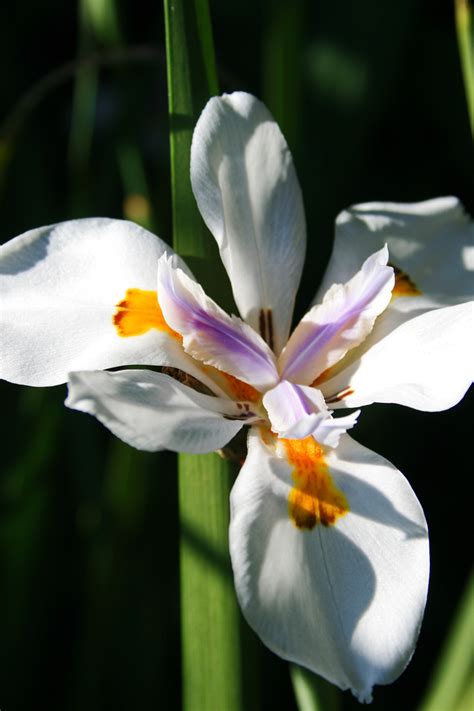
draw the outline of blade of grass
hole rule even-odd
[[[120,172],[124,189],[123,212],[125,218],[136,222],[147,229],[153,230],[153,221],[151,209],[150,195],[144,165],[139,151],[133,143],[124,139],[118,144],[117,152]]]
[[[472,9],[472,5],[470,0],[455,0],[455,18],[461,65],[464,81],[467,104],[470,121],[471,131],[474,138],[474,23]]]
[[[338,711],[342,708],[342,698],[338,689],[331,684],[307,670],[295,664],[290,664],[290,674],[296,701],[297,707],[300,711]]]
[[[73,180],[80,185],[86,172],[90,157],[96,105],[98,82],[98,71],[96,65],[83,66],[76,76],[74,91],[69,148],[69,162]],[[78,53],[80,57],[85,55],[93,49],[93,42],[92,29],[90,25],[87,0],[78,0],[78,24],[79,28],[78,47]]]
[[[419,711],[440,711],[446,709],[454,711],[464,708],[464,702],[471,683],[472,673],[472,647],[474,624],[474,577],[470,576],[460,602],[444,648],[435,669],[424,700],[421,705]]]
[[[240,617],[234,592],[228,552],[229,496],[232,480],[232,473],[228,463],[213,453],[201,456],[179,455],[179,496],[181,531],[180,571],[181,575],[181,623],[183,706],[184,711],[210,711],[221,708],[230,711],[244,708],[240,646]]]
[[[298,151],[301,132],[301,106],[302,84],[301,52],[304,16],[304,6],[302,0],[295,0],[291,3],[281,0],[268,2],[267,14],[268,19],[263,39],[263,97],[282,130],[293,153]]]
[[[139,150],[134,141],[128,137],[119,139],[117,147],[117,155],[124,193],[123,210],[125,218],[136,222],[147,229],[153,229],[153,222],[148,184],[143,160]],[[89,24],[96,39],[108,48],[119,48],[124,44],[124,40],[119,21],[117,8],[115,0],[83,0],[84,2]]]
[[[240,635],[240,615],[233,589],[228,552],[229,494],[233,479],[232,466],[212,453],[198,456],[183,454],[179,456],[179,494],[181,529],[181,552],[180,557],[183,708],[187,711],[235,710],[244,708]],[[174,246],[187,261],[200,281],[215,296],[219,289],[208,288],[222,282],[224,276],[216,248],[199,215],[192,192],[189,174],[192,131],[199,114],[210,95],[217,93],[217,86],[209,12],[206,0],[164,0],[169,104],[173,232]]]

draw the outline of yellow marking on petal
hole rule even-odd
[[[168,326],[164,318],[158,299],[156,291],[149,291],[136,288],[131,288],[126,291],[125,298],[116,305],[117,310],[113,317],[113,323],[119,335],[123,337],[128,337],[141,335],[152,329],[156,329],[167,333],[178,340],[182,341],[182,336]]]
[[[293,468],[292,477],[295,484],[289,495],[288,502],[289,515],[296,527],[300,529],[312,530],[318,523],[326,527],[334,525],[338,519],[346,514],[349,510],[349,506],[346,496],[336,487],[329,473],[329,469],[325,460],[323,447],[311,436],[301,440],[287,439],[280,440],[284,446],[287,459]]]
[[[395,284],[392,293],[392,298],[404,296],[420,296],[422,293],[411,279],[409,275],[393,264],[389,263],[389,265],[394,269],[395,279]]]

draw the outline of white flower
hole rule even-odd
[[[105,219],[78,220],[30,231],[3,246],[0,260],[2,351],[0,374],[11,382],[47,386],[69,381],[67,406],[93,414],[122,440],[140,449],[206,452],[222,448],[245,426],[249,426],[248,454],[231,495],[230,548],[238,598],[247,621],[274,652],[309,668],[363,700],[370,700],[372,685],[390,683],[402,672],[413,652],[425,604],[429,568],[427,530],[423,512],[407,481],[392,464],[352,440],[345,432],[355,424],[358,413],[333,418],[334,409],[391,401],[424,410],[442,410],[458,402],[472,380],[472,294],[473,228],[456,199],[444,198],[411,205],[373,203],[357,206],[339,216],[333,253],[322,285],[312,307],[287,340],[305,252],[305,220],[300,190],[285,139],[265,107],[249,94],[237,93],[210,100],[196,126],[192,145],[191,178],[199,210],[218,244],[241,317],[229,316],[208,298],[179,257],[157,237],[131,223]],[[103,369],[131,365],[136,368],[111,372]],[[160,372],[135,366],[161,366]]]

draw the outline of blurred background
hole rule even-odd
[[[179,584],[176,462],[173,454],[150,455],[137,452],[111,437],[94,419],[62,408],[66,388],[28,389],[2,382],[0,501],[0,706],[3,711],[26,710],[179,709],[180,697]],[[335,216],[351,203],[376,200],[415,201],[453,193],[474,213],[473,150],[457,46],[452,5],[445,0],[375,0],[328,2],[309,0],[216,0],[211,6],[221,90],[247,90],[264,99],[280,123],[293,152],[306,204],[308,227],[308,259],[296,307],[299,318],[312,297],[330,254]],[[3,3],[0,10],[0,243],[33,227],[84,216],[128,217],[170,240],[169,160],[163,14],[161,3],[124,0],[81,0],[76,4],[47,0],[40,3]],[[391,460],[407,476],[424,507],[431,531],[432,573],[427,611],[415,657],[395,685],[376,688],[373,709],[416,709],[424,696],[467,580],[472,522],[470,494],[473,397],[447,413],[425,415],[397,406],[371,406],[362,416],[353,437]],[[261,647],[258,662],[262,673],[259,709],[296,709],[286,664]],[[357,702],[344,693],[341,709],[358,709]]]

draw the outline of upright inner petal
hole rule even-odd
[[[165,257],[159,260],[158,277],[158,286],[161,306],[167,323],[175,330],[183,336],[183,345],[186,352],[206,364],[214,367],[261,391],[273,386],[279,380],[274,355],[261,336],[239,318],[229,316],[206,295],[200,286],[180,270],[173,267],[169,260]]]
[[[359,411],[345,417],[332,418],[332,412],[328,409],[322,393],[317,388],[306,386],[297,385],[287,381],[283,381],[264,394],[262,401],[270,421],[272,431],[282,438],[293,440],[307,438],[310,434],[319,441],[323,446],[336,447],[342,434],[355,425],[358,417]]]
[[[322,394],[316,389],[303,388],[288,381],[283,381],[263,395],[263,404],[267,411],[273,431],[281,437],[303,438],[313,433],[319,422],[329,416]]]
[[[349,511],[349,504],[343,492],[338,489],[331,478],[322,447],[312,436],[299,440],[286,439],[280,440],[280,445],[283,449],[282,453],[292,468],[292,477],[294,485],[290,492],[288,499],[288,509],[289,515],[295,526],[302,530],[312,530],[319,524],[328,527],[336,524],[337,520]]]
[[[322,373],[340,360],[347,351],[360,344],[371,331],[376,318],[389,304],[394,286],[394,273],[392,267],[387,265],[388,251],[386,246],[366,260],[357,274],[344,285],[336,284],[327,291],[322,304],[314,306],[302,320],[293,333],[279,360],[279,366],[281,377],[294,382],[310,384]]]

